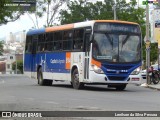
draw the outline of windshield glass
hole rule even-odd
[[[96,32],[94,33],[93,50],[92,48],[93,56],[94,58],[100,60],[104,60],[110,62],[134,62],[139,61],[141,57],[140,56],[140,36],[135,34],[131,34],[125,33],[121,34],[117,33],[104,33]]]

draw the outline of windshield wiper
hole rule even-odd
[[[107,34],[105,34],[109,41],[113,48],[113,40],[111,40],[110,36]]]
[[[127,35],[127,37],[123,40],[122,44],[122,48],[123,46],[127,41],[130,36],[131,35]]]

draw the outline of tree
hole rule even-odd
[[[13,63],[12,64],[12,70],[16,70],[16,63],[17,61],[17,69],[22,73],[23,73],[23,61],[22,60],[18,60],[15,62]]]
[[[61,15],[59,19],[61,22],[61,24],[66,24],[78,22],[82,22],[83,21],[97,19],[97,20],[102,19],[113,19],[114,17],[113,10],[114,0],[104,0],[104,2],[97,2],[95,3],[89,2],[86,0],[74,0],[76,1],[70,0],[67,4],[67,9],[65,10],[61,10],[60,15]],[[118,20],[123,20],[127,21],[136,22],[140,25],[142,32],[142,39],[144,38],[145,34],[145,9],[142,8],[137,6],[137,4],[136,0],[132,0],[130,3],[126,3],[126,1],[124,0],[117,0],[116,7],[117,16]],[[151,61],[154,62],[157,60],[157,54],[158,56],[157,50],[158,52],[157,44],[151,44]],[[144,41],[143,43],[143,60],[147,59],[146,58],[146,50]]]
[[[34,28],[39,28],[39,24],[38,19],[44,17],[45,15],[46,19],[46,22],[44,26],[47,27],[52,26],[57,18],[59,17],[59,10],[61,6],[65,4],[67,0],[39,0],[41,1],[37,1],[37,4],[36,11],[29,11],[28,14],[29,17],[32,21],[34,25]],[[31,17],[32,13],[35,17]]]
[[[89,20],[98,19],[96,20],[105,19],[112,19],[114,18],[113,9],[114,3],[115,5],[114,0],[104,0],[104,2],[101,2],[99,1],[95,3],[89,2],[86,0],[74,0],[76,1],[70,0],[67,5],[67,10],[61,10],[60,14],[61,14],[60,18],[59,19],[61,22],[61,24],[64,24],[78,22]],[[144,38],[145,32],[145,20],[144,22],[145,13],[143,8],[137,7],[137,3],[136,0],[132,0],[129,4],[128,2],[127,4],[125,0],[117,0],[116,7],[117,14],[118,20],[124,20],[128,21],[135,22],[139,23],[142,29],[143,36]]]
[[[59,18],[61,22],[61,24],[64,24],[76,22],[80,22],[88,20],[99,19],[104,19],[106,18],[113,19],[111,13],[112,15],[112,8],[111,4],[113,4],[113,0],[110,0],[106,5],[105,7],[105,4],[101,2],[95,2],[97,3],[88,2],[87,0],[83,1],[85,0],[80,0],[78,1],[69,1],[67,5],[67,10],[61,10],[60,14],[61,14],[60,18]],[[107,17],[106,15],[107,12]]]
[[[19,12],[18,9],[16,8],[18,10],[15,11],[16,10],[10,7],[4,5],[8,3],[11,3],[11,0],[1,0],[0,3],[0,25],[8,23],[8,22],[12,22],[20,18],[20,17],[24,12],[19,9]]]
[[[136,22],[140,25],[142,32],[143,39],[145,35],[145,19],[144,21],[145,15],[145,9],[142,8],[137,6],[137,4],[136,0],[132,0],[130,3],[126,3],[125,0],[118,0],[117,5],[117,15],[119,20],[123,20],[127,21]]]
[[[3,51],[3,43],[4,42],[0,41],[0,55],[2,55]]]

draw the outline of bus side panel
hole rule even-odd
[[[32,54],[26,53],[25,52],[24,59],[24,73],[26,76],[31,77],[31,68],[32,58]]]
[[[37,53],[35,60],[36,58],[35,67],[34,71],[37,72],[38,66],[41,66],[42,70],[42,72],[45,72],[45,53]]]
[[[71,65],[72,67],[75,66],[77,67],[79,74],[79,80],[80,82],[84,82],[84,66],[85,68],[84,63],[84,59],[85,61],[84,56],[85,53],[83,52],[73,52],[71,55]]]
[[[68,58],[65,56],[68,56],[68,53],[64,52],[56,52],[52,53],[48,53],[46,54],[45,69],[44,78],[46,79],[50,78],[49,79],[53,78],[51,79],[58,80],[69,80],[70,73],[70,69],[68,69],[68,60],[65,60]],[[66,66],[67,63],[67,67]]]

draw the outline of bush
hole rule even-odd
[[[23,61],[21,60],[17,60],[17,68],[23,75]],[[16,68],[16,62],[12,63],[12,70],[15,70]]]

